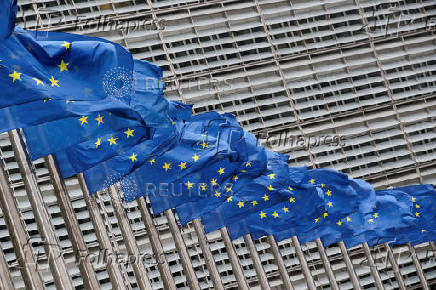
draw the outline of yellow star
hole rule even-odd
[[[193,188],[193,183],[192,183],[189,181],[186,183],[187,189],[189,189]]]
[[[372,218],[368,220],[369,223],[373,223],[374,221]]]
[[[262,197],[264,200],[264,201],[268,201],[269,199],[269,198],[266,194]]]
[[[274,218],[277,218],[279,215],[275,210],[272,215],[273,215]]]
[[[276,174],[272,173],[268,175],[267,176],[271,179],[275,179],[275,175]]]
[[[236,175],[235,175],[231,178],[236,182],[238,180],[238,176]]]
[[[22,73],[17,72],[14,70],[15,71],[11,74],[9,74],[9,78],[10,76],[13,80],[13,82],[14,84],[16,80],[18,80],[22,81],[21,76]]]
[[[102,117],[99,113],[97,118],[94,119],[98,122],[98,126],[103,123],[104,125],[103,117],[103,115]]]
[[[346,217],[346,221],[349,222],[353,220],[349,217]]]
[[[57,66],[60,68],[60,72],[67,71],[68,71],[68,67],[69,63],[65,63],[63,59],[61,62],[62,63]]]
[[[241,173],[243,173],[247,172],[247,170],[240,170]]]
[[[65,43],[61,44],[61,46],[65,47],[65,50],[68,50],[70,48],[71,44],[70,42],[63,42]]]
[[[101,147],[101,138],[98,138],[96,142],[95,143],[97,149],[100,145]]]
[[[233,197],[234,196],[230,196],[227,198],[227,202],[231,202]]]
[[[420,213],[416,212],[415,215],[416,217],[420,217]]]
[[[274,189],[272,185],[270,185],[266,188],[270,191],[272,191]]]
[[[240,208],[244,207],[244,202],[241,201],[237,203],[238,207]]]
[[[331,190],[328,190],[326,193],[327,196],[331,196],[332,195]]]
[[[186,168],[186,162],[180,162],[180,164],[178,165],[180,168],[180,170],[182,170]]]
[[[421,207],[419,206],[421,205],[417,204],[414,206],[418,209]]]
[[[373,216],[374,218],[378,218],[379,216],[379,214],[378,213],[374,213]]]
[[[134,134],[133,134],[135,130],[131,130],[129,127],[126,132],[125,130],[124,133],[125,133],[127,138],[132,137],[134,137]]]
[[[342,221],[338,221],[336,224],[339,226],[343,225],[342,224]]]
[[[55,80],[53,76],[48,80],[51,82],[51,86],[54,87],[54,86],[59,87],[60,87],[58,83],[59,81],[60,80]]]
[[[291,203],[295,203],[295,198],[293,197],[291,197],[290,200]]]
[[[287,188],[291,191],[293,191],[293,188],[290,186]]]
[[[111,138],[106,140],[109,142],[110,142],[110,146],[115,145],[117,145],[116,140],[119,138],[114,138],[112,135]]]
[[[265,213],[261,211],[260,214],[259,213],[261,219],[266,218],[266,213]]]
[[[171,169],[171,163],[169,163],[165,162],[162,168],[166,170],[164,171],[169,171],[167,170]]]
[[[230,192],[232,190],[232,186],[228,187],[227,186],[225,190],[227,191],[225,192]]]
[[[199,158],[200,157],[196,154],[191,158],[195,161],[193,162],[197,162]]]
[[[259,203],[256,201],[252,201],[251,203],[253,207]]]
[[[414,197],[412,197],[412,202],[416,202],[416,198]]]
[[[321,188],[324,188],[325,186],[325,184],[321,184]]]
[[[202,146],[202,150],[203,149],[209,148],[209,146],[208,142],[203,141],[200,145]]]
[[[207,190],[207,185],[205,184],[201,184],[200,186],[203,191]]]
[[[283,210],[286,214],[289,210],[288,208],[284,207]]]
[[[128,158],[131,159],[132,163],[133,162],[137,161],[137,157],[136,159],[137,155],[137,154],[134,153]]]
[[[328,213],[326,211],[323,215],[324,218],[328,217]]]
[[[253,162],[246,162],[246,167],[251,167],[251,163]]]
[[[328,207],[333,207],[333,203],[331,201],[327,203]]]
[[[81,125],[82,127],[85,123],[88,124],[88,120],[87,122],[88,116],[81,116],[83,117],[79,118],[79,121],[81,121]]]
[[[223,168],[221,168],[217,171],[220,175],[224,174],[224,170],[226,169]]]
[[[153,165],[156,161],[154,158],[149,161],[150,165]]]
[[[50,98],[45,98],[44,101],[45,104],[47,101],[51,101],[54,99]]]
[[[212,187],[213,186],[217,185],[217,179],[212,179],[211,182]]]
[[[220,197],[221,195],[221,193],[217,191],[215,191],[215,195],[216,197]]]
[[[319,218],[315,218],[314,221],[316,223],[320,222],[319,221]]]
[[[310,183],[313,184],[315,183],[315,179],[311,178],[313,179],[310,179]]]
[[[38,86],[40,85],[45,86],[45,85],[42,81],[37,78],[32,78],[36,83],[37,87]]]
[[[424,229],[421,230],[422,234],[423,233],[427,231]]]

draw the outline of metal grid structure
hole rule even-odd
[[[151,61],[163,67],[167,98],[194,104],[195,113],[213,110],[234,113],[243,126],[254,133],[274,150],[291,155],[290,166],[330,167],[370,182],[378,188],[417,183],[436,183],[436,97],[434,93],[436,85],[436,1],[280,0],[225,1],[135,0],[103,1],[99,0],[19,0],[18,24],[28,29],[41,28],[99,36],[121,44],[130,50],[135,57]],[[299,246],[297,240],[291,239],[276,244],[270,237],[255,241],[245,238],[229,243],[225,231],[216,231],[203,238],[199,221],[180,229],[171,211],[151,219],[148,203],[144,199],[126,205],[120,201],[116,187],[90,199],[80,176],[63,181],[58,176],[51,157],[31,163],[27,162],[25,149],[20,142],[20,131],[0,135],[0,146],[5,176],[2,180],[1,210],[0,215],[0,267],[9,267],[14,288],[27,289],[31,283],[36,288],[87,289],[148,289],[197,289],[266,288],[265,281],[274,289],[304,288],[343,289],[383,287],[387,289],[425,289],[436,282],[435,244],[423,244],[413,248],[406,245],[392,248],[381,245],[371,249],[363,245],[346,251],[340,243],[324,250],[318,241]],[[346,140],[341,146],[321,145],[310,147],[280,142],[287,136],[308,138],[323,135],[343,136]],[[121,263],[107,266],[97,258],[115,251],[145,256],[143,266]],[[94,262],[77,264],[76,251],[97,255]],[[135,20],[161,24],[163,29],[135,29]],[[113,23],[130,23],[132,30],[114,29]],[[1,286],[8,290],[7,277],[1,277]],[[103,18],[106,28],[96,27]],[[19,271],[26,260],[26,271]],[[220,284],[214,284],[218,272]],[[65,276],[71,276],[71,288]]]

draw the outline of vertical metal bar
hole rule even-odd
[[[409,243],[408,242],[408,247],[411,254],[411,257],[415,266],[416,267],[418,276],[420,280],[421,284],[423,290],[429,290],[429,287],[423,271],[418,258],[414,247]]]
[[[11,277],[9,273],[10,273],[9,267],[8,265],[2,249],[0,247],[0,290],[5,290],[14,289],[14,285]]]
[[[151,215],[147,207],[146,203],[145,198],[141,198],[137,200],[141,214],[142,218],[144,221],[147,233],[149,237],[153,252],[156,257],[156,261],[158,264],[158,268],[164,285],[164,289],[168,289],[175,290],[176,286],[170,269],[169,264],[165,256],[164,250],[159,238],[159,235],[155,226]]]
[[[406,290],[405,284],[403,279],[397,262],[395,258],[392,250],[388,243],[384,243],[384,246],[387,252],[387,254],[389,261],[391,265],[400,290]]]
[[[349,256],[345,245],[344,242],[338,242],[339,246],[349,274],[350,275],[350,279],[353,285],[354,289],[358,289],[362,288],[360,286],[359,280],[354,270],[354,268],[351,260]]]
[[[366,241],[362,245],[370,267],[370,271],[375,281],[375,286],[376,284],[377,289],[384,289],[384,286],[378,271],[371,253],[371,251]]]
[[[106,255],[108,257],[116,255],[113,248],[105,227],[104,222],[94,200],[90,197],[88,189],[84,178],[81,172],[78,176],[79,183],[84,196],[88,211],[89,211],[91,220],[93,224],[96,236],[98,240],[100,248]],[[111,262],[106,265],[110,280],[114,289],[127,289],[126,285],[118,263]]]
[[[330,284],[331,289],[334,290],[339,290],[339,288],[329,260],[327,256],[325,248],[320,238],[316,238],[316,242],[320,256],[324,266],[324,268],[328,277]]]
[[[36,262],[32,253],[32,249],[30,244],[30,240],[27,234],[26,228],[11,189],[9,183],[3,160],[0,161],[0,181],[1,187],[0,200],[0,204],[3,214],[10,236],[18,262],[20,269],[26,288],[31,289],[45,289],[44,283],[39,272],[38,271]]]
[[[200,219],[194,219],[193,223],[203,255],[209,272],[209,276],[210,276],[214,284],[214,288],[218,290],[224,290],[221,278],[217,268],[211,251],[209,247],[207,239]]]
[[[274,237],[275,236],[269,235],[267,238],[270,245],[274,257],[275,263],[276,263],[284,285],[284,289],[286,289],[293,290],[294,288],[291,283],[290,277],[287,270],[285,265],[283,259],[276,241]]]
[[[227,231],[227,228],[221,228],[220,231],[222,237],[225,245],[228,256],[232,265],[232,269],[238,285],[238,289],[241,290],[248,290],[249,288],[248,284],[245,278],[242,267],[240,263],[235,249],[233,244]]]
[[[306,280],[307,285],[309,290],[315,290],[316,288],[314,281],[309,268],[303,252],[299,241],[297,237],[296,236],[292,236],[292,242],[295,248],[297,256],[299,260],[302,270],[304,276]]]
[[[186,246],[175,218],[173,211],[170,209],[164,212],[167,219],[170,231],[174,239],[175,243],[184,271],[185,275],[186,275],[189,289],[194,290],[200,290],[200,287]]]
[[[63,289],[73,289],[72,281],[68,272],[56,234],[52,226],[51,219],[45,204],[37,182],[36,172],[27,152],[21,142],[20,136],[17,130],[15,130],[8,133],[11,140],[12,147],[14,151],[18,165],[22,174],[23,179],[28,198],[31,204],[37,225],[42,237],[44,240],[44,246],[48,259],[49,264],[56,286]]]
[[[151,290],[152,288],[150,282],[148,278],[146,269],[143,262],[140,258],[140,252],[138,247],[136,243],[135,237],[124,208],[119,197],[119,193],[115,187],[116,186],[112,186],[107,190],[111,199],[112,203],[118,222],[119,227],[121,231],[126,248],[129,256],[135,257],[132,267],[136,277],[137,284],[141,290]]]
[[[74,251],[80,272],[83,278],[84,287],[87,289],[100,289],[99,282],[93,267],[89,259],[87,259],[89,253],[76,217],[73,206],[64,181],[60,176],[59,170],[52,155],[50,155],[44,158],[47,165],[58,203],[67,229],[68,235],[71,241],[73,250]]]
[[[268,283],[268,280],[265,272],[263,267],[258,253],[255,245],[250,234],[244,236],[244,239],[247,246],[250,252],[250,255],[253,261],[254,266],[257,276],[258,280],[262,290],[267,290],[271,289]]]

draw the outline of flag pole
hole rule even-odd
[[[254,242],[250,234],[248,234],[244,236],[244,238],[245,242],[250,252],[250,255],[253,261],[254,266],[257,276],[258,280],[262,290],[267,290],[271,289],[268,282],[267,276],[262,265],[260,257],[258,253]]]
[[[107,190],[111,199],[115,214],[117,218],[119,227],[121,231],[124,242],[129,256],[135,257],[132,267],[135,275],[136,279],[138,285],[141,290],[151,290],[152,288],[151,284],[148,277],[146,269],[143,262],[140,258],[140,252],[137,244],[136,243],[135,237],[124,208],[123,208],[119,193],[115,185],[111,185]],[[165,286],[165,280],[164,283]]]
[[[198,218],[193,221],[194,227],[197,235],[199,244],[203,254],[209,273],[214,285],[214,288],[218,290],[224,290],[223,284],[211,251],[208,244],[207,238],[205,234],[203,226],[200,219]]]
[[[200,290],[200,285],[199,287],[198,279],[196,275],[185,243],[182,236],[174,215],[173,211],[170,209],[165,211],[165,215],[167,219],[170,231],[174,239],[175,243],[187,280],[189,289],[194,290]]]
[[[68,272],[62,252],[60,248],[58,239],[51,222],[51,218],[45,205],[37,180],[35,169],[27,152],[22,145],[20,138],[20,133],[16,130],[8,132],[11,143],[24,183],[25,188],[37,223],[38,229],[44,241],[43,240],[44,247],[52,274],[57,288],[68,289],[73,289],[72,281]]]
[[[90,196],[89,191],[82,173],[79,173],[77,176],[90,216],[100,248],[104,255],[108,257],[116,254],[115,253],[109,237],[106,230],[105,225],[98,208],[96,203]],[[106,263],[107,270],[113,287],[115,289],[127,289],[124,280],[121,270],[118,263],[114,263]]]
[[[298,259],[299,259],[303,274],[306,280],[307,285],[309,290],[316,290],[316,287],[312,276],[303,252],[302,248],[298,239],[297,236],[292,236],[292,242],[295,248]]]
[[[89,252],[85,242],[73,207],[72,202],[67,190],[65,182],[61,177],[57,166],[55,160],[52,155],[48,155],[44,159],[49,171],[54,190],[68,233],[69,238],[70,238],[73,250],[75,252],[78,265],[81,274],[83,278],[84,285],[86,289],[97,289],[100,287],[99,282],[92,264],[88,258]]]
[[[350,278],[351,281],[354,289],[358,289],[362,288],[360,286],[359,280],[354,270],[354,268],[351,260],[349,256],[345,245],[344,242],[340,241],[338,244],[339,246],[349,274]]]
[[[317,246],[319,251],[322,262],[323,262],[324,268],[329,280],[331,289],[334,290],[339,290],[339,288],[329,260],[328,259],[325,248],[320,238],[317,238],[316,241]]]
[[[384,243],[384,246],[387,252],[387,254],[389,261],[391,265],[396,279],[400,290],[406,290],[405,284],[403,279],[397,262],[394,256],[393,250],[392,249],[388,243]]]
[[[377,267],[374,260],[372,256],[370,247],[369,247],[367,242],[364,242],[362,245],[370,267],[370,271],[374,279],[375,283],[377,289],[384,289],[384,286],[378,271],[377,272]]]
[[[175,282],[170,269],[169,264],[166,258],[165,253],[156,228],[153,222],[153,219],[146,204],[145,197],[143,197],[137,200],[143,221],[145,225],[146,229],[154,255],[158,255],[155,258],[165,289],[175,290],[176,288]]]
[[[276,263],[284,285],[285,290],[286,289],[293,290],[294,288],[291,283],[290,277],[287,270],[285,265],[281,254],[277,243],[274,237],[275,236],[269,235],[267,238],[273,254]]]
[[[412,258],[414,264],[417,271],[418,276],[420,280],[421,284],[423,290],[429,290],[429,287],[423,271],[418,258],[414,247],[409,243],[407,243],[407,245],[411,254],[411,258]]]
[[[0,182],[1,186],[0,201],[3,217],[7,226],[19,266],[19,268],[27,289],[44,289],[44,283],[38,270],[34,255],[33,255],[29,237],[26,230],[24,222],[10,186],[3,158],[0,162]],[[8,269],[2,273],[8,273],[10,269]],[[7,281],[2,278],[2,281]],[[6,287],[5,289],[10,289]]]
[[[238,290],[249,290],[249,287],[244,275],[243,270],[238,258],[236,251],[228,233],[227,228],[220,228],[220,232],[224,242],[228,256],[232,265],[233,273],[236,279],[238,286]]]

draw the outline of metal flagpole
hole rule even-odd
[[[141,290],[151,290],[152,288],[150,282],[148,278],[146,269],[143,262],[140,258],[140,252],[136,242],[134,234],[120,199],[118,190],[114,186],[110,186],[107,190],[111,199],[113,206],[118,222],[119,227],[121,231],[125,245],[129,256],[135,257],[132,267],[136,277],[137,284]]]
[[[149,211],[144,197],[137,200],[141,215],[145,225],[146,229],[152,248],[157,264],[162,280],[164,284],[164,288],[167,289],[175,290],[176,286],[170,269],[169,264],[165,256],[164,250],[160,240],[159,235],[155,226],[151,215]]]
[[[250,234],[248,234],[244,236],[244,238],[245,242],[250,252],[250,255],[253,261],[254,266],[256,273],[258,277],[257,278],[258,280],[262,290],[267,290],[271,289],[268,283],[268,280],[266,274],[262,265],[260,257],[258,253],[254,242]]]
[[[384,289],[384,286],[376,266],[369,247],[367,242],[364,242],[362,245],[370,267],[370,271],[375,281],[375,286],[376,284],[377,289]]]
[[[242,267],[239,261],[236,251],[228,233],[227,228],[221,228],[220,231],[222,237],[225,245],[228,256],[232,265],[233,272],[237,282],[239,290],[248,290],[249,288],[248,284],[245,278]]]
[[[292,290],[294,289],[291,283],[290,277],[287,270],[285,265],[281,254],[274,236],[270,235],[266,238],[268,239],[268,243],[270,244],[273,255],[283,282],[285,290],[286,289]]]
[[[329,260],[328,259],[325,248],[320,238],[316,238],[316,242],[320,256],[324,266],[324,268],[328,277],[331,289],[334,290],[339,290],[339,288]]]
[[[48,155],[45,159],[49,172],[56,196],[68,233],[77,261],[80,272],[83,278],[83,282],[86,289],[99,289],[100,287],[99,282],[93,267],[90,261],[88,258],[89,252],[83,237],[82,231],[80,229],[79,224],[74,211],[70,197],[67,190],[65,182],[61,177],[57,166],[55,160],[52,155]]]
[[[91,220],[93,224],[95,231],[96,236],[100,247],[106,257],[114,256],[117,253],[115,253],[105,227],[105,225],[95,201],[90,197],[88,189],[84,178],[81,172],[78,176],[79,183],[84,196],[88,211],[89,211]],[[114,289],[127,289],[119,264],[111,261],[111,262],[106,264],[107,269],[112,285]]]
[[[346,264],[347,270],[349,274],[351,282],[352,282],[354,289],[358,289],[362,288],[360,286],[359,280],[354,270],[354,268],[351,260],[349,256],[345,245],[342,241],[338,243],[339,246],[344,260]]]
[[[52,274],[57,288],[68,289],[73,289],[72,281],[68,272],[56,234],[52,226],[51,219],[45,204],[37,182],[35,169],[33,165],[30,161],[29,155],[23,146],[19,134],[17,130],[13,130],[8,133],[11,140],[12,147],[15,154],[18,165],[22,174],[24,184],[39,230],[44,241],[44,247]]]
[[[405,284],[403,279],[397,262],[394,256],[394,254],[389,244],[388,243],[384,243],[384,246],[387,252],[387,254],[389,261],[391,265],[400,290],[406,290]]]
[[[185,274],[187,278],[189,289],[194,290],[200,290],[200,288],[190,257],[185,243],[182,236],[174,215],[173,211],[170,209],[164,212],[167,219],[170,231],[174,239],[175,243]]]
[[[307,285],[309,290],[315,290],[316,288],[314,281],[309,268],[299,241],[297,237],[296,236],[292,236],[292,242],[295,248],[298,259],[299,259],[303,274],[306,280]]]
[[[418,258],[414,247],[409,243],[408,242],[408,247],[411,254],[411,257],[416,268],[418,276],[420,280],[421,284],[423,290],[429,290],[429,287],[423,271]]]
[[[19,266],[26,288],[31,289],[44,289],[44,283],[38,270],[34,255],[33,255],[29,237],[27,233],[26,228],[12,191],[9,185],[7,174],[3,160],[0,161],[0,182],[1,186],[0,203],[5,221],[7,226],[17,259]]]
[[[218,290],[224,290],[223,284],[211,251],[204,231],[203,226],[200,219],[194,219],[193,223],[198,239],[207,267],[209,271],[209,274],[214,284],[214,288]]]
[[[10,275],[10,271],[5,257],[2,249],[0,247],[0,289],[3,290],[13,289],[15,288],[12,280]]]

